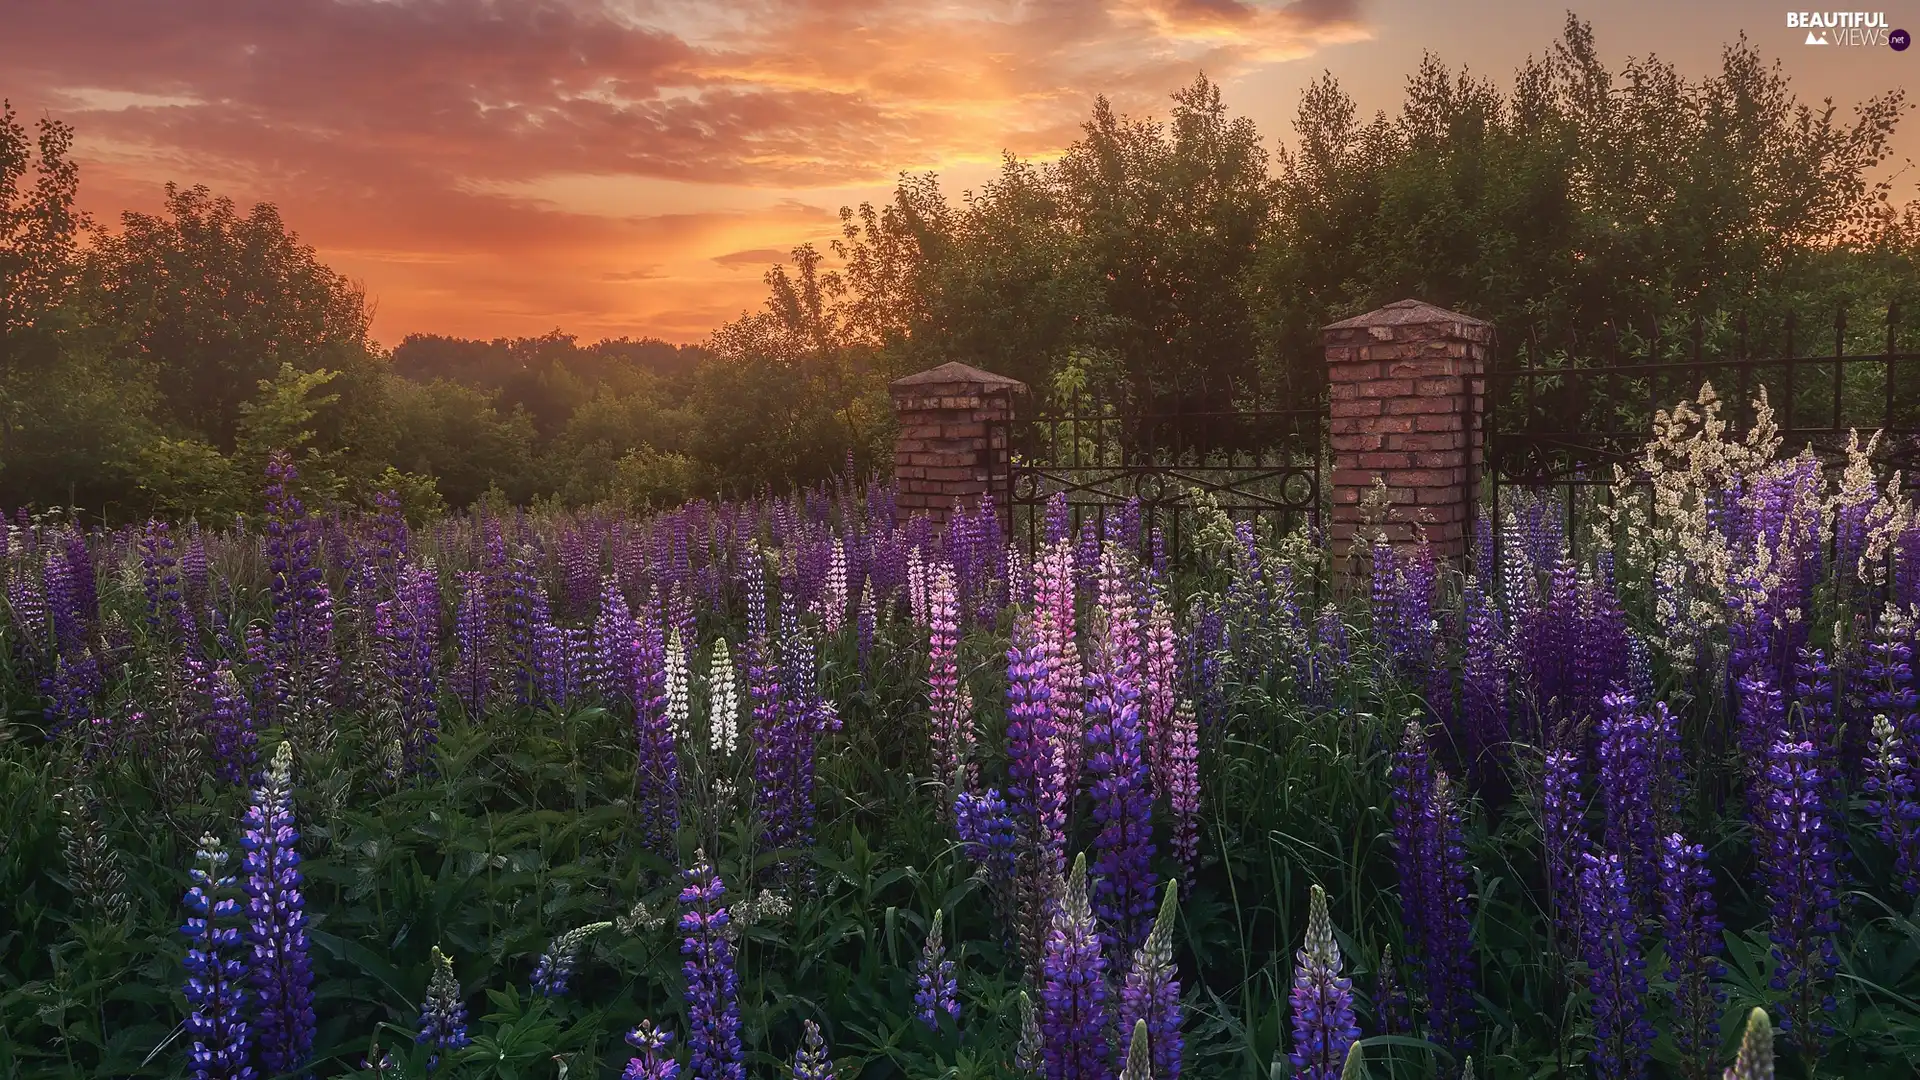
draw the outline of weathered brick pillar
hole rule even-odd
[[[1361,505],[1376,478],[1383,480],[1391,501],[1385,529],[1395,544],[1415,543],[1422,528],[1440,557],[1459,557],[1467,552],[1471,501],[1475,497],[1482,460],[1482,379],[1494,329],[1489,323],[1417,301],[1405,300],[1322,328],[1329,380],[1332,467],[1332,539],[1337,554],[1345,554],[1362,525]]]
[[[953,508],[1005,490],[1009,466],[1007,428],[1012,418],[1012,396],[1027,389],[1023,382],[951,361],[941,366],[893,381],[889,386],[899,425],[895,451],[896,504],[903,515],[926,514],[937,522],[944,522]]]

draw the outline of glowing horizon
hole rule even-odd
[[[899,173],[934,170],[955,195],[992,174],[1004,150],[1030,159],[1055,155],[1074,138],[1099,93],[1124,113],[1165,115],[1168,95],[1205,71],[1269,141],[1284,135],[1301,86],[1331,68],[1367,110],[1388,108],[1423,47],[1500,79],[1556,39],[1563,14],[1508,0],[1473,0],[1443,12],[1405,0],[1362,5],[1356,0],[987,0],[977,3],[828,0],[461,2],[457,0],[291,0],[266,6],[218,1],[72,0],[11,15],[0,66],[19,81],[0,86],[26,121],[48,114],[76,127],[82,206],[111,228],[122,210],[156,210],[164,183],[202,184],[244,206],[268,201],[328,265],[362,284],[376,308],[375,337],[390,345],[412,331],[489,338],[563,330],[584,338],[647,336],[688,343],[762,302],[764,269],[795,246],[838,236],[838,207],[887,197]],[[1660,52],[1696,76],[1745,25],[1766,54],[1783,56],[1802,99],[1854,99],[1902,80],[1906,63],[1792,53],[1777,12],[1751,5],[1711,4],[1675,19]],[[1629,11],[1665,10],[1635,1],[1590,14],[1609,61],[1653,48]]]

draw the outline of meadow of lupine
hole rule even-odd
[[[1034,552],[1009,544],[990,501],[937,526],[898,514],[880,481],[634,517],[492,508],[409,526],[392,500],[366,512],[304,506],[294,464],[274,458],[257,519],[90,528],[23,512],[6,526],[0,797],[0,1076],[342,1076],[1133,1080],[1592,1075],[1762,1078],[1779,1076],[1910,1076],[1920,1055],[1920,704],[1912,669],[1920,600],[1920,519],[1862,441],[1834,468],[1780,446],[1765,418],[1736,436],[1708,393],[1663,415],[1636,470],[1576,520],[1551,499],[1506,499],[1463,565],[1375,542],[1337,560],[1310,535],[1271,537],[1209,510],[1172,551],[1133,504],[1081,521],[1056,501]]]

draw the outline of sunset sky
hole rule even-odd
[[[164,182],[201,183],[244,204],[269,200],[326,262],[362,284],[377,305],[374,335],[389,345],[412,331],[486,337],[566,330],[587,339],[633,334],[690,342],[762,301],[764,269],[794,244],[832,237],[840,205],[885,197],[900,171],[937,170],[954,195],[990,174],[1003,150],[1041,159],[1070,142],[1100,92],[1129,114],[1164,114],[1168,94],[1204,70],[1269,139],[1286,138],[1302,86],[1330,69],[1366,110],[1397,107],[1401,86],[1425,49],[1507,85],[1517,64],[1558,37],[1564,9],[1527,0],[872,0],[496,0],[0,0],[0,91],[28,121],[47,114],[77,127],[83,204],[107,225],[124,209],[157,209]],[[1779,3],[1615,1],[1583,7],[1608,62],[1653,52],[1697,76],[1716,66],[1720,47],[1744,30],[1764,54],[1779,57],[1803,100],[1831,96],[1844,107],[1886,87],[1920,84],[1920,50],[1808,48]],[[1920,118],[1908,117],[1894,169],[1920,154]],[[1920,4],[1887,13],[1890,23],[1920,32]],[[1902,198],[1916,191],[1911,170],[1898,180]]]

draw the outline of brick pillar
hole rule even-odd
[[[889,387],[898,422],[895,457],[898,508],[904,516],[924,513],[937,522],[944,522],[953,508],[1006,489],[1008,470],[1008,424],[1012,419],[1012,395],[1028,389],[1023,382],[951,361],[938,367],[893,381]]]
[[[1489,323],[1410,299],[1323,328],[1329,383],[1332,466],[1332,539],[1337,554],[1346,553],[1362,524],[1361,503],[1378,477],[1389,491],[1388,536],[1395,544],[1415,543],[1422,527],[1439,557],[1460,557],[1467,551],[1471,502],[1477,489],[1482,460],[1482,377],[1494,329]]]

